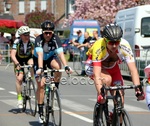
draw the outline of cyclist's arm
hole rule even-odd
[[[133,83],[133,84],[140,85],[140,81],[138,72],[136,67],[135,62],[131,62],[127,63],[128,65],[128,67],[130,71]]]
[[[98,94],[102,93],[100,91],[102,90],[100,90],[102,86],[101,73],[101,67],[99,66],[93,66],[93,73],[95,86],[98,93]]]
[[[16,57],[17,50],[13,49],[11,51],[11,56],[10,54],[12,61],[13,61],[15,65],[19,64],[19,63]]]
[[[61,61],[64,66],[67,66],[67,62],[64,55],[63,48],[61,46],[59,49],[58,47],[55,51],[58,56],[59,57]]]

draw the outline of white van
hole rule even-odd
[[[144,68],[148,65],[146,64],[150,64],[150,5],[141,5],[143,6],[138,6],[122,10],[118,11],[115,18],[115,22],[122,27],[123,31],[123,38],[125,39],[130,43],[131,47],[132,48],[135,55],[136,63],[140,77],[144,77]],[[128,69],[125,64],[121,64],[120,67],[122,71],[123,75],[127,75],[130,76]]]
[[[139,50],[150,48],[150,5],[144,5],[142,6],[132,7],[132,8],[121,10],[116,14],[115,22],[122,27],[123,31],[123,38],[125,38],[130,44],[133,50],[134,49],[141,49]],[[136,51],[136,56],[140,56],[141,54],[142,53],[138,51],[137,53]],[[143,57],[143,54],[142,55]]]

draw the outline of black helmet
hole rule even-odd
[[[41,27],[43,31],[46,30],[54,31],[54,27],[55,29],[54,23],[50,22],[52,21],[47,20],[45,21],[41,24]]]
[[[116,24],[109,24],[105,26],[103,32],[103,37],[104,37],[111,41],[115,41],[120,40],[123,34],[122,28],[120,26]]]

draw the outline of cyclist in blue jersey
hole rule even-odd
[[[71,68],[67,65],[67,62],[64,55],[62,45],[59,37],[55,34],[54,33],[54,27],[55,29],[54,23],[48,20],[45,20],[41,25],[42,30],[42,34],[36,37],[35,41],[34,58],[33,56],[34,62],[34,67],[36,75],[37,86],[38,85],[37,91],[37,95],[39,111],[39,123],[43,123],[43,117],[44,93],[44,79],[43,77],[39,83],[38,79],[39,80],[37,77],[39,75],[41,74],[43,70],[47,67],[55,69],[61,69],[61,61],[66,71],[67,72],[71,72]],[[61,77],[61,73],[55,73],[55,84],[58,89],[60,79]]]
[[[23,26],[18,29],[18,33],[19,37],[15,39],[15,40],[12,47],[11,54],[11,58],[13,62],[15,67],[16,83],[16,87],[18,103],[16,104],[18,104],[18,108],[21,109],[23,108],[23,105],[21,93],[21,86],[23,79],[23,73],[24,73],[23,69],[20,69],[20,65],[23,66],[25,62],[26,66],[28,64],[33,65],[33,59],[34,43],[35,39],[31,37],[30,36],[30,30],[28,26]],[[33,75],[33,70],[32,73]]]

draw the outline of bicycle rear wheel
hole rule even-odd
[[[52,110],[51,114],[53,126],[61,126],[62,116],[61,99],[60,101],[59,89],[58,91],[58,89],[54,89],[51,94],[52,94],[51,104]]]
[[[36,91],[34,83],[32,79],[28,81],[28,91],[29,95],[28,93],[29,96],[28,96],[30,111],[32,116],[35,116],[37,111],[37,104]]]

